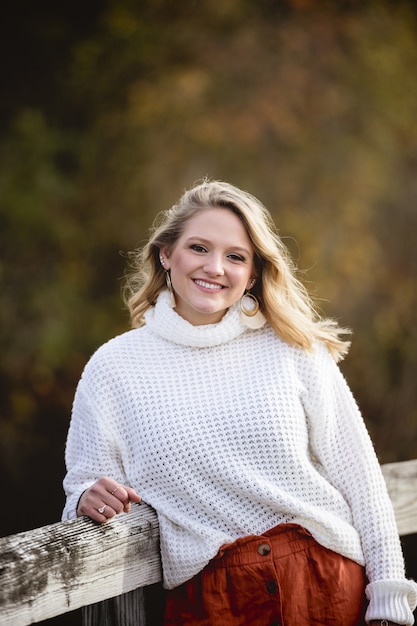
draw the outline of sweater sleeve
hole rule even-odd
[[[365,558],[367,576],[369,581],[366,591],[369,604],[365,620],[386,619],[401,624],[412,625],[414,621],[412,613],[417,603],[417,584],[405,578],[404,562],[393,510],[375,451],[357,404],[340,370],[328,352],[320,346],[313,355],[308,357],[309,365],[303,367],[305,391],[303,400],[309,425],[311,453],[321,465],[329,481],[341,493],[351,509],[353,525],[359,533]]]
[[[63,484],[66,497],[66,502],[62,517],[63,520],[75,518],[77,505],[82,493],[101,477],[108,476],[123,484],[128,484],[123,469],[123,442],[117,426],[120,409],[113,390],[117,387],[110,379],[112,377],[111,368],[101,362],[100,355],[96,353],[87,365],[76,390],[66,445],[65,458],[67,471]]]

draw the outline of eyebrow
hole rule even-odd
[[[209,240],[204,238],[198,235],[192,235],[186,239],[185,243],[189,243],[194,240],[196,240],[201,243],[203,243],[207,245],[211,245],[213,243]],[[251,255],[252,251],[245,247],[243,247],[239,245],[232,245],[227,247],[229,248],[227,249],[234,250],[244,252],[249,255]]]

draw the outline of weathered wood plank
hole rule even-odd
[[[417,533],[417,460],[411,460],[409,461],[386,464],[382,466],[382,469],[387,486],[388,492],[394,508],[398,531],[401,536]]]
[[[133,505],[130,514],[116,517],[102,526],[84,518],[55,524],[0,539],[0,625],[5,626],[25,626],[132,590],[159,581],[161,577],[159,550],[159,528],[155,512],[145,504]]]
[[[145,504],[133,505],[131,514],[119,516],[102,526],[84,518],[51,525],[0,539],[0,626],[25,626],[85,606],[118,596],[161,580],[161,571],[159,555],[159,529],[156,513]],[[394,508],[400,535],[417,533],[417,459],[400,463],[393,463],[382,466],[383,472]],[[135,626],[139,626],[144,607],[140,605],[141,591],[135,595]],[[132,611],[131,602],[127,609],[122,599],[112,605],[112,611]]]

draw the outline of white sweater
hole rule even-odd
[[[104,474],[133,487],[158,513],[165,588],[173,588],[195,575],[215,556],[220,546],[250,534],[260,534],[282,522],[298,523],[308,529],[319,543],[365,566],[369,579],[367,593],[370,603],[366,619],[385,618],[403,624],[413,624],[412,611],[417,601],[417,585],[405,578],[402,553],[391,506],[375,452],[354,399],[337,365],[321,345],[311,353],[284,343],[268,325],[252,331],[241,324],[237,305],[231,308],[218,325],[192,326],[171,309],[166,291],[146,314],[146,325],[110,340],[93,355],[86,367],[76,392],[66,450],[67,474],[63,484],[68,497],[62,519],[74,518],[79,495]]]

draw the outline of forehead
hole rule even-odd
[[[235,239],[240,238],[250,243],[250,239],[246,227],[241,219],[231,209],[220,207],[209,208],[200,210],[187,220],[182,231],[181,238],[192,236],[192,234],[199,235],[210,235],[219,238],[231,238]]]

